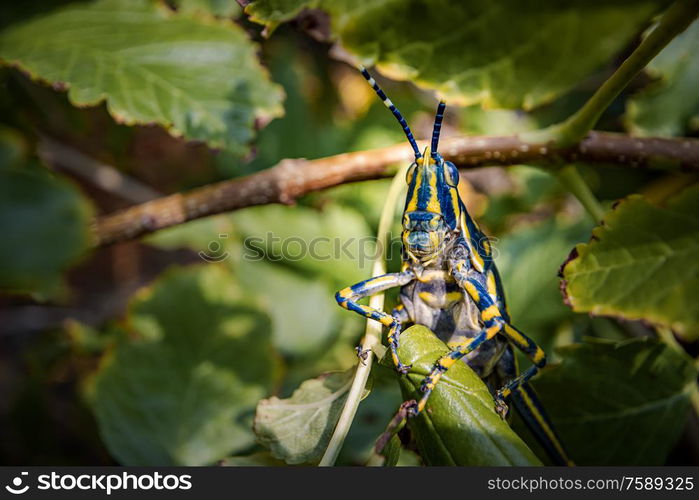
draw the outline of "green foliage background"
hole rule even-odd
[[[506,134],[532,131],[560,122],[577,110],[641,39],[668,1],[462,2],[415,0],[376,2],[257,0],[243,12],[233,0],[102,0],[83,2],[36,0],[0,7],[0,321],[1,360],[0,455],[6,464],[253,465],[315,464],[320,460],[348,391],[365,322],[335,305],[334,291],[370,276],[376,231],[390,181],[381,180],[345,185],[303,197],[295,206],[262,206],[198,220],[108,248],[91,248],[91,219],[136,203],[119,185],[95,182],[97,174],[81,175],[50,147],[55,143],[108,166],[158,195],[255,173],[288,158],[314,158],[390,145],[404,140],[399,128],[347,59],[378,67],[380,82],[420,138],[430,134],[435,91],[449,101],[445,134]],[[462,172],[464,202],[493,240],[513,322],[545,348],[554,364],[533,381],[577,464],[650,465],[694,462],[699,446],[683,426],[696,426],[696,356],[699,351],[699,238],[697,174],[581,164],[576,167],[608,213],[598,225],[549,170],[527,165]],[[464,365],[433,395],[434,415],[412,424],[412,446],[393,441],[386,464],[534,464],[547,459],[518,419],[509,426],[491,410],[485,385]],[[661,52],[604,114],[596,128],[645,136],[698,136],[699,126],[699,23],[695,23]],[[404,398],[414,396],[418,375],[398,381],[386,364],[378,364],[339,458],[343,466],[377,462],[371,449]],[[406,333],[405,353],[423,373],[445,347],[420,327]],[[348,242],[347,252],[324,259],[298,255],[288,239],[317,243],[318,254],[333,255],[335,241]],[[397,270],[400,258],[394,244],[387,267]],[[395,293],[388,293],[387,310],[396,303]],[[443,447],[436,440],[439,433],[450,436]]]

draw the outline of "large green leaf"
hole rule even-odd
[[[70,100],[77,106],[95,105],[106,99],[109,112],[119,121],[128,124],[157,123],[169,129],[172,134],[206,142],[213,147],[224,147],[236,153],[244,153],[253,135],[252,128],[257,118],[270,118],[281,114],[281,90],[271,82],[255,57],[256,49],[243,30],[229,21],[214,21],[173,14],[164,7],[145,0],[102,0],[94,3],[74,5],[30,20],[0,33],[0,59],[58,87],[67,86]]]
[[[273,467],[286,465],[284,462],[273,457],[270,452],[264,451],[245,456],[228,457],[219,464],[225,466],[240,466],[249,467],[254,466]]]
[[[539,225],[508,234],[501,240],[493,243],[498,268],[501,273],[511,319],[515,325],[542,345],[543,349],[548,350],[548,341],[552,340],[556,325],[573,315],[562,301],[557,273],[571,246],[586,239],[592,224],[585,222],[570,224],[555,218]]]
[[[336,333],[337,318],[342,312],[334,298],[334,290],[321,280],[311,280],[282,266],[272,264],[265,262],[254,262],[242,261],[236,272],[241,284],[251,293],[261,298],[261,305],[266,306],[272,319],[274,344],[284,354],[295,356],[306,356],[313,353],[318,353],[323,347],[327,347]]]
[[[686,132],[699,130],[699,93],[696,88],[699,77],[699,22],[694,22],[685,32],[681,34],[659,53],[648,65],[647,72],[659,79],[627,102],[627,126],[635,135],[652,136],[671,136],[682,135]]]
[[[649,338],[615,343],[604,341],[566,346],[558,350],[564,362],[548,367],[535,380],[536,390],[546,402],[546,408],[573,460],[579,465],[662,465],[681,432],[688,412],[690,395],[696,388],[697,373],[691,358]]]
[[[456,2],[445,0],[398,0],[360,3],[350,0],[258,0],[246,8],[252,20],[266,25],[270,30],[296,16],[305,8],[317,8],[330,12],[332,35],[339,38],[345,48],[368,64],[375,63],[393,77],[411,80],[420,85],[436,89],[450,100],[464,104],[480,102],[493,107],[532,107],[551,100],[608,62],[648,24],[651,17],[670,2],[659,0],[567,0],[563,2],[506,0],[498,2],[475,0]]]
[[[695,185],[671,200],[666,207],[655,207],[636,194],[624,200],[605,216],[603,224],[593,229],[593,238],[590,243],[577,245],[563,269],[563,289],[573,310],[600,315],[620,316],[632,320],[641,319],[669,327],[691,340],[699,337],[699,217],[699,185]]]
[[[92,213],[90,205],[73,186],[39,167],[28,168],[0,168],[0,285],[0,290],[6,291],[49,295],[58,291],[61,283],[61,272],[65,270],[85,253],[90,243],[88,226]]]
[[[275,376],[274,354],[271,348],[268,317],[249,303],[232,283],[232,276],[222,267],[208,264],[170,271],[151,288],[138,294],[130,309],[128,332],[101,366],[93,385],[92,402],[103,439],[116,459],[126,465],[206,465],[245,449],[255,442],[251,427],[252,412],[258,400],[270,392]]]
[[[0,169],[8,168],[15,166],[19,166],[26,161],[28,146],[27,142],[23,136],[19,132],[12,128],[0,124]]]
[[[464,363],[456,363],[445,373],[428,400],[426,409],[408,423],[417,443],[418,449],[423,459],[429,465],[539,465],[540,461],[501,417],[495,411],[493,397],[481,379]],[[399,354],[403,362],[413,366],[408,375],[399,378],[404,399],[419,399],[422,394],[419,390],[420,383],[441,356],[450,351],[430,330],[422,326],[413,326],[401,334]]]
[[[249,208],[232,214],[232,218],[245,240],[244,259],[265,259],[284,264],[307,273],[320,274],[332,279],[336,286],[346,286],[369,277],[375,249],[375,239],[371,234],[366,222],[356,211],[332,205],[317,210],[301,206],[290,208],[278,205]]]
[[[295,464],[319,461],[326,448],[345,402],[353,379],[354,369],[343,372],[338,372],[326,374],[314,379],[306,380],[287,400],[274,397],[260,401],[255,418],[254,429],[259,441],[270,449],[275,457],[285,460],[288,464]]]
[[[330,343],[337,332],[337,319],[342,313],[334,298],[335,289],[330,286],[327,279],[314,279],[279,262],[275,263],[260,259],[251,260],[248,253],[241,251],[241,244],[231,216],[219,216],[194,221],[158,232],[148,238],[147,242],[163,248],[189,247],[195,251],[205,260],[212,262],[224,262],[232,268],[239,283],[245,287],[248,295],[258,297],[272,318],[274,344],[283,354],[300,357],[316,354]],[[293,211],[286,219],[293,218]]]
[[[234,0],[173,0],[173,3],[180,12],[209,15],[219,17],[232,17],[241,12],[240,5]]]

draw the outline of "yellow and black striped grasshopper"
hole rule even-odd
[[[397,350],[402,326],[409,323],[425,325],[451,348],[451,352],[439,359],[421,384],[422,397],[408,412],[413,417],[424,409],[430,394],[442,375],[456,362],[462,359],[484,380],[494,393],[495,407],[502,417],[506,416],[508,400],[513,403],[524,420],[556,464],[567,465],[571,463],[557,435],[535,393],[527,381],[546,364],[545,352],[524,334],[511,325],[498,272],[492,258],[490,242],[470,216],[458,193],[459,174],[457,168],[438,154],[438,144],[445,107],[444,101],[440,101],[435,118],[431,145],[421,153],[404,118],[364,67],[360,71],[398,121],[414,151],[415,159],[407,171],[406,180],[408,188],[402,223],[402,271],[374,277],[339,291],[336,295],[337,302],[343,307],[379,322],[388,328],[388,341],[393,361],[399,373],[406,374],[411,368],[400,361]],[[400,286],[400,305],[390,314],[359,304],[359,299]],[[514,352],[516,346],[534,363],[519,375]]]

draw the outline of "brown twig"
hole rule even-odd
[[[150,201],[97,219],[93,226],[97,246],[102,246],[131,239],[192,220],[250,206],[274,203],[291,204],[300,196],[346,183],[385,177],[392,173],[391,165],[413,160],[412,152],[407,143],[374,150],[343,154],[314,160],[284,160],[273,167],[243,178],[225,181]],[[461,168],[470,168],[493,165],[531,164],[557,166],[572,162],[604,164],[619,164],[640,168],[654,168],[695,171],[699,170],[699,140],[689,139],[634,138],[623,134],[591,132],[580,143],[565,148],[527,142],[519,136],[455,137],[443,140],[440,150],[445,159],[451,161]]]

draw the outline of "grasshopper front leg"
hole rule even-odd
[[[393,361],[396,368],[400,373],[407,373],[411,367],[400,362],[397,352],[402,322],[400,318],[358,303],[362,298],[382,292],[391,288],[404,286],[416,278],[412,271],[408,270],[400,273],[391,273],[369,279],[346,288],[336,293],[336,299],[339,305],[346,309],[353,311],[365,317],[379,322],[389,328],[388,341]]]

